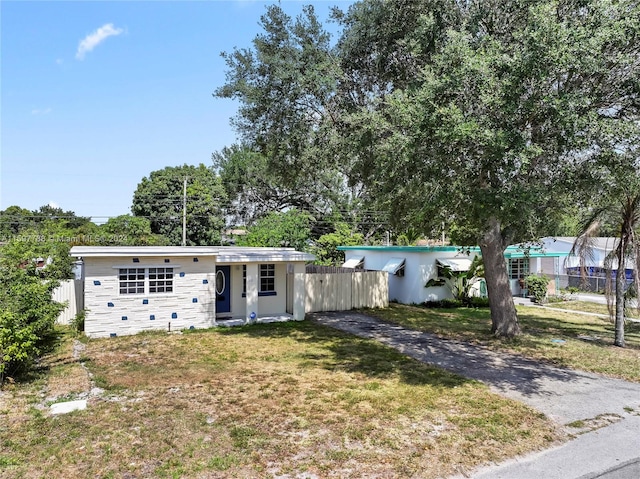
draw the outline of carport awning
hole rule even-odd
[[[364,263],[364,257],[359,257],[355,258],[352,258],[346,261],[342,266],[342,267],[347,268],[355,268],[362,267]]]
[[[381,271],[385,271],[391,274],[395,275],[404,268],[405,264],[405,258],[393,257],[385,264]]]
[[[436,260],[439,266],[445,267],[449,267],[453,272],[462,272],[469,271],[472,261],[471,259],[465,258],[446,258],[441,259]]]

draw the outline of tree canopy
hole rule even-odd
[[[279,180],[297,187],[295,180],[312,177],[321,186],[327,177],[339,180],[344,192],[359,191],[353,196],[375,211],[387,211],[398,232],[412,226],[420,231],[437,231],[445,221],[459,245],[479,245],[482,251],[494,334],[510,336],[520,333],[503,254],[509,244],[533,241],[559,227],[565,207],[580,199],[593,180],[583,173],[594,168],[606,175],[610,155],[638,140],[640,10],[636,2],[601,0],[517,0],[512,2],[437,0],[361,0],[344,12],[335,9],[333,16],[344,29],[333,47],[310,7],[294,22],[277,5],[269,6],[263,20],[264,33],[255,38],[252,49],[237,50],[225,56],[229,68],[226,84],[215,92],[218,96],[238,98],[241,104],[235,123],[247,144],[261,153]]]
[[[169,167],[152,172],[139,183],[134,194],[132,208],[134,216],[147,218],[150,222],[151,233],[165,237],[173,245],[180,245],[182,241],[182,234],[184,195],[184,181],[187,180],[186,195],[186,245],[211,245],[220,244],[224,222],[224,210],[227,205],[227,197],[218,175],[201,163],[197,166],[186,165],[175,167]]]

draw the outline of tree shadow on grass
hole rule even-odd
[[[436,387],[453,388],[472,381],[459,375],[418,361],[390,347],[371,339],[362,338],[322,325],[308,321],[297,322],[262,324],[223,329],[218,332],[225,335],[245,336],[255,338],[285,338],[294,340],[304,346],[298,355],[303,367],[314,366],[328,370],[362,374],[373,379],[387,379],[398,378],[401,382],[411,385],[430,385]]]

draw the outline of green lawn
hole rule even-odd
[[[518,315],[523,334],[512,340],[494,338],[490,333],[490,313],[488,309],[457,308],[453,309],[430,309],[423,307],[391,304],[389,308],[367,311],[379,318],[415,329],[432,333],[442,337],[460,339],[482,344],[493,349],[513,352],[562,366],[584,370],[640,382],[640,324],[628,324],[625,335],[627,347],[623,349],[613,346],[613,325],[607,319],[534,307],[518,307]]]
[[[373,341],[360,339],[306,321],[174,334],[159,333],[88,341],[80,357],[72,355],[72,340],[67,335],[56,354],[46,358],[36,376],[26,383],[6,384],[0,395],[0,478],[62,477],[67,478],[234,478],[297,477],[310,473],[320,478],[409,477],[432,478],[469,471],[477,465],[546,447],[563,437],[554,424],[526,406],[494,395],[484,385],[417,362]],[[92,374],[93,384],[105,389],[101,396],[90,398],[88,410],[52,417],[45,406],[62,398],[72,399],[90,386],[83,363]],[[388,311],[399,314],[404,310],[394,307]]]
[[[605,315],[609,315],[608,305],[584,301],[575,301],[569,300],[558,302],[549,303],[545,306],[561,309],[580,311]],[[638,318],[640,315],[635,309],[629,309],[624,316],[631,318]]]

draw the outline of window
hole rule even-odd
[[[173,293],[173,268],[119,268],[119,293],[123,295],[136,294],[142,294]]]
[[[145,290],[145,268],[121,268],[119,271],[119,290],[120,294],[144,294]]]
[[[149,268],[149,293],[160,293],[173,292],[173,268]]]
[[[247,274],[247,269],[246,265],[243,265],[242,268],[242,274],[243,289],[242,291],[244,296],[246,294]]]
[[[529,272],[529,258],[520,258],[516,259],[509,259],[509,273],[511,279],[517,279],[528,276]]]
[[[260,284],[260,288],[259,292],[263,293],[266,292],[275,292],[275,264],[261,264],[259,272]]]

